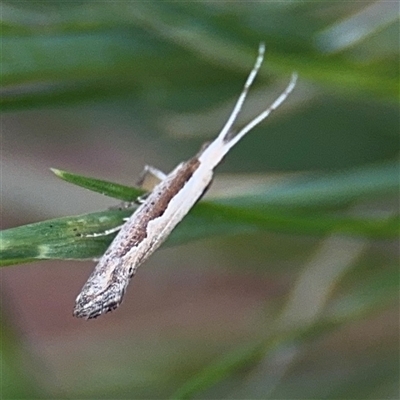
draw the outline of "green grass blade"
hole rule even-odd
[[[0,237],[0,265],[8,265],[36,260],[57,259],[86,259],[96,257],[103,253],[109,244],[113,236],[103,236],[95,238],[87,238],[86,235],[105,231],[123,223],[123,218],[129,215],[132,211],[128,210],[108,210],[110,211],[54,219],[22,226],[2,231]]]
[[[76,185],[104,195],[124,201],[130,202],[135,200],[146,192],[138,188],[130,187],[118,184],[113,183],[108,181],[91,178],[84,176],[53,168],[50,169],[54,172],[56,176],[68,182]]]
[[[391,193],[398,186],[394,179],[396,170],[392,164],[390,167],[375,168],[368,172],[367,168],[363,173],[364,181],[370,179],[373,184],[357,187],[358,174],[347,174],[351,179],[339,179],[335,175],[330,179],[326,176],[319,182],[293,184],[288,190],[266,191],[221,201],[203,201],[196,205],[167,241],[168,245],[175,245],[202,238],[217,235],[228,235],[258,230],[315,235],[323,235],[333,232],[375,238],[393,238],[399,235],[399,215],[379,217],[358,217],[336,212],[324,212],[311,207],[304,209],[296,207],[296,199],[298,205],[303,206],[313,199],[319,199],[318,205],[331,205],[332,198],[336,201],[347,202],[371,195]],[[106,249],[115,235],[111,235],[92,238],[85,236],[95,233],[100,233],[122,224],[124,218],[132,213],[132,209],[115,209],[101,212],[44,221],[2,231],[0,239],[0,265],[8,265],[42,259],[86,259],[100,256]],[[141,190],[101,180],[86,177],[54,169],[56,175],[69,182],[106,195],[123,200],[131,200],[142,194]]]
[[[322,235],[332,232],[337,232],[368,237],[392,238],[399,234],[399,217],[382,220],[371,220],[323,215],[298,215],[276,210],[271,210],[261,213],[250,210],[202,202],[198,204],[171,235],[167,242],[168,245],[175,245],[198,239],[215,235],[229,235],[263,229],[262,230],[292,233],[305,233],[315,235]],[[36,260],[51,259],[88,259],[102,255],[112,240],[115,234],[93,238],[84,236],[96,233],[100,233],[122,224],[124,218],[131,214],[132,210],[124,209],[122,210],[113,210],[71,217],[67,217],[35,223],[2,231],[0,239],[0,265],[3,266]]]

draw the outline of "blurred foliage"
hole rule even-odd
[[[183,354],[173,350],[176,343],[164,344],[150,356],[146,353],[141,360],[118,360],[118,369],[107,372],[100,385],[96,370],[82,382],[77,379],[61,395],[55,388],[48,397],[45,383],[28,378],[31,361],[20,360],[24,347],[4,320],[1,339],[2,399],[42,397],[95,398],[309,398],[398,399],[398,348],[381,346],[351,358],[347,371],[341,371],[334,352],[308,359],[304,356],[314,346],[363,320],[371,320],[398,307],[398,263],[392,242],[379,240],[398,236],[398,154],[399,32],[398,4],[388,2],[235,2],[19,2],[2,2],[1,110],[24,112],[33,108],[62,107],[102,101],[105,105],[117,100],[128,104],[146,131],[209,136],[207,119],[222,100],[236,96],[251,66],[260,40],[267,44],[267,66],[262,69],[258,82],[267,93],[271,84],[279,84],[296,69],[301,79],[284,121],[270,122],[269,146],[261,146],[256,133],[229,156],[230,171],[274,170],[317,171],[269,186],[257,185],[252,192],[199,203],[169,242],[175,244],[217,234],[253,232],[263,230],[322,236],[321,246],[298,273],[298,278],[285,303],[276,306],[276,318],[256,337],[232,350],[218,348],[204,356],[202,344]],[[93,214],[41,222],[1,232],[3,265],[48,258],[87,258],[102,252],[111,238],[82,239],[79,234],[101,230],[114,225],[129,211],[116,209]],[[134,189],[58,171],[62,178],[126,201],[137,193]],[[378,256],[370,248],[385,245],[385,257]],[[177,112],[183,129],[173,129]],[[148,108],[152,113],[139,112]]]

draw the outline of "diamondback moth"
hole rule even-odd
[[[265,51],[265,47],[262,42],[259,47],[257,59],[248,77],[232,112],[220,133],[212,142],[204,144],[197,155],[185,162],[180,163],[172,172],[167,175],[149,166],[147,172],[154,176],[158,182],[132,215],[122,226],[114,240],[101,258],[76,299],[73,316],[90,319],[116,309],[121,303],[127,287],[138,267],[164,242],[171,232],[190,210],[207,189],[212,180],[214,170],[232,147],[237,143],[251,130],[265,119],[284,102],[296,85],[297,74],[293,73],[290,81],[286,88],[272,104],[242,128],[234,131],[233,126],[241,110],[249,90],[261,66]]]

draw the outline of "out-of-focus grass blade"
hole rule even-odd
[[[253,366],[265,356],[266,352],[265,346],[259,343],[253,343],[243,347],[241,347],[222,357],[214,363],[210,365],[183,385],[171,398],[175,400],[188,399],[192,398],[206,389],[212,386],[238,371],[243,370],[247,367]],[[271,343],[272,347],[274,348],[275,344]]]
[[[143,71],[147,58],[140,44],[140,38],[125,37],[111,32],[107,33],[95,31],[91,34],[85,34],[37,35],[9,37],[2,37],[2,44],[3,48],[1,65],[2,69],[2,88],[0,104],[2,110],[20,109],[29,108],[52,104],[66,104],[95,99],[96,100],[130,94],[137,88],[137,81],[131,76],[143,75]],[[142,56],[137,59],[137,53]]]
[[[396,278],[398,274],[396,269],[396,274],[378,273],[378,281],[375,275],[360,284],[360,289],[353,293],[344,295],[343,297],[333,301],[333,305],[327,309],[325,317],[308,326],[298,329],[294,328],[287,331],[278,331],[271,334],[264,340],[250,344],[234,350],[207,366],[191,378],[178,389],[171,398],[175,400],[182,399],[191,399],[220,382],[236,373],[253,367],[271,353],[281,346],[289,346],[294,344],[301,349],[308,343],[320,339],[326,334],[330,334],[337,329],[346,325],[365,318],[386,308],[389,300],[395,301],[398,296],[398,287]],[[316,376],[310,384],[315,385]],[[271,332],[275,331],[271,327]]]
[[[316,235],[323,235],[332,232],[376,238],[392,238],[398,236],[400,227],[399,222],[399,216],[380,218],[372,218],[344,216],[329,213],[315,212],[296,212],[290,208],[278,207],[266,207],[262,210],[255,210],[250,208],[220,205],[209,202],[202,202],[196,206],[192,213],[201,215],[205,222],[209,218],[209,224],[216,224],[220,221],[232,222],[239,225],[280,232]]]
[[[301,329],[272,335],[265,340],[252,343],[234,350],[228,353],[206,367],[184,383],[170,398],[174,400],[191,399],[227,378],[243,371],[247,371],[258,364],[262,360],[282,345],[291,345],[295,340],[299,347],[307,342],[322,336],[333,331],[337,328],[343,325],[346,321],[323,321],[305,329]]]
[[[185,74],[191,74],[194,87],[200,83],[197,79],[203,79],[195,73],[205,60],[233,71],[241,70],[247,74],[250,50],[259,40],[261,33],[255,30],[253,40],[250,34],[243,38],[243,44],[239,45],[240,40],[230,40],[230,31],[224,28],[230,24],[219,18],[213,7],[189,3],[169,5],[145,3],[105,3],[87,2],[81,5],[57,8],[56,17],[52,8],[38,14],[28,8],[21,9],[8,5],[3,12],[3,24],[5,35],[2,39],[2,86],[6,88],[1,97],[2,110],[75,102],[125,94],[144,81],[148,82],[149,68],[163,72],[162,80],[174,74],[173,69],[168,70],[174,63],[176,54],[183,51],[202,55],[197,58],[193,57],[190,64],[185,66]],[[353,63],[340,56],[327,57],[314,49],[312,27],[308,37],[303,37],[299,47],[299,36],[282,25],[282,32],[263,33],[268,41],[268,60],[271,70],[288,73],[295,67],[301,76],[357,92],[364,91],[397,100],[398,88],[398,75],[392,76],[384,73],[386,66],[364,63]],[[270,13],[275,13],[285,21],[296,17],[299,23],[304,23],[294,8],[281,10],[272,7]],[[239,9],[237,13],[248,12],[248,20],[256,16],[257,10]],[[238,14],[231,10],[232,27]],[[319,23],[316,17],[313,28],[316,34]],[[188,83],[180,79],[180,85]],[[261,12],[268,13],[264,8]]]
[[[29,369],[35,368],[37,362],[21,343],[22,338],[18,331],[10,324],[8,319],[7,310],[1,309],[0,312],[0,362],[1,376],[0,380],[1,394],[1,399],[45,399],[46,395],[39,385],[39,383]]]
[[[380,164],[360,167],[345,171],[321,175],[308,175],[298,176],[288,181],[254,189],[251,194],[244,194],[225,199],[217,199],[216,202],[220,204],[250,207],[281,206],[305,209],[312,209],[347,205],[357,200],[363,200],[384,195],[397,194],[399,189],[399,178],[400,164],[396,162],[387,162]]]

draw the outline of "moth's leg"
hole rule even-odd
[[[124,209],[135,208],[139,205],[143,203],[149,194],[157,184],[161,182],[166,176],[163,172],[159,170],[154,167],[146,165],[140,175],[136,185],[147,192],[132,201],[125,201],[115,206],[110,207],[110,209]]]
[[[143,170],[139,177],[137,184],[139,187],[148,192],[151,192],[154,188],[159,183],[166,178],[166,174],[154,167],[147,165],[146,165]]]
[[[125,224],[122,224],[110,229],[106,230],[105,231],[91,234],[85,234],[84,237],[92,237],[90,238],[97,237],[106,236],[114,233],[119,231],[123,226]],[[129,218],[124,218],[124,222],[125,221]]]
[[[113,228],[111,228],[102,232],[95,233],[91,234],[85,234],[84,237],[97,237],[106,236],[114,233],[119,231],[124,225],[125,224],[121,224]],[[127,217],[123,218],[124,223],[130,219],[128,218],[130,217]]]
[[[145,201],[147,197],[152,191],[156,185],[166,178],[166,174],[154,167],[146,165],[143,170],[139,177],[137,184],[139,187],[147,192],[143,195],[138,197],[135,201],[136,204],[141,204]]]
[[[117,205],[108,207],[109,210],[120,210],[131,209],[136,208],[138,204],[136,199],[133,201],[123,201],[121,202]]]
[[[111,207],[111,209],[131,208],[136,206],[144,202],[146,198],[156,185],[162,181],[166,176],[163,172],[159,170],[154,167],[146,165],[139,178],[137,185],[148,192],[131,202],[124,202],[117,206]],[[102,232],[90,234],[86,234],[85,237],[97,237],[106,236],[118,232],[122,228],[123,224],[116,227],[107,230]],[[124,218],[124,221],[128,220],[130,218]]]

